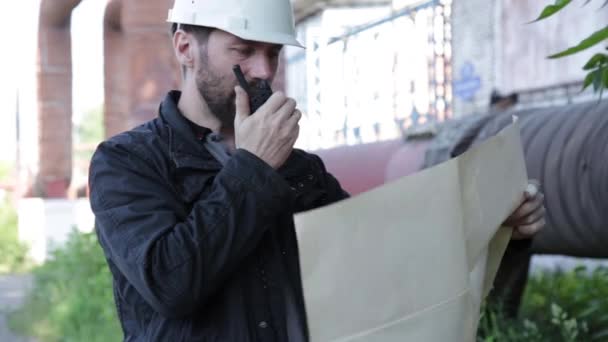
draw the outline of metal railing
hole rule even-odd
[[[296,99],[305,115],[302,123],[305,142],[301,146],[309,148],[325,148],[339,145],[378,141],[396,138],[407,128],[424,123],[444,120],[452,115],[451,82],[452,78],[451,19],[451,0],[431,0],[398,10],[388,10],[379,19],[352,26],[338,34],[324,33],[324,23],[320,20],[306,28],[307,49],[290,55],[287,59],[287,90]]]

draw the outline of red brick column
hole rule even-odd
[[[32,192],[33,196],[50,197],[65,197],[67,189],[71,180],[72,158],[72,89],[70,21],[71,12],[81,0],[42,0],[40,6],[38,54],[38,90],[39,158],[39,172],[36,178],[36,183]]]
[[[157,110],[160,102],[168,90],[178,87],[180,77],[179,70],[174,55],[169,36],[169,25],[166,21],[168,9],[172,6],[174,0],[129,0],[124,2],[122,13],[122,27],[125,35],[126,55],[125,61],[129,83],[126,92],[129,101],[128,108],[128,114],[130,118],[130,125],[134,126],[157,116]]]
[[[104,129],[106,138],[131,128],[129,120],[129,105],[128,92],[129,86],[128,63],[126,63],[126,52],[125,35],[123,30],[121,21],[123,8],[123,0],[110,0],[107,5],[104,17]]]

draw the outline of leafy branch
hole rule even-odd
[[[600,92],[600,99],[604,89],[608,89],[608,55],[604,53],[597,53],[584,65],[583,70],[587,71],[587,75],[584,81],[582,90],[585,90],[588,86],[593,85],[594,92]],[[608,40],[608,26],[595,32],[588,37],[584,39],[576,45],[558,53],[547,56],[551,59],[554,59],[572,55],[580,52]],[[531,22],[537,22],[550,17],[562,10],[570,4],[573,0],[555,0],[555,4],[546,6],[538,17],[538,18]],[[589,4],[592,0],[586,0],[583,6]],[[600,7],[603,8],[608,4],[608,0]]]

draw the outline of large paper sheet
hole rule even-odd
[[[500,224],[520,204],[527,179],[518,126],[514,123],[495,136],[458,157],[437,166],[403,178],[342,202],[295,216],[299,246],[304,293],[311,341],[372,341],[377,342],[400,341],[474,341],[479,317],[480,303],[490,289],[499,264],[511,234],[509,228],[500,228]]]

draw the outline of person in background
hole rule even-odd
[[[491,94],[490,101],[490,108],[499,111],[504,111],[509,109],[513,107],[518,103],[519,97],[518,93],[513,93],[506,95],[500,94],[497,90],[493,90]]]

